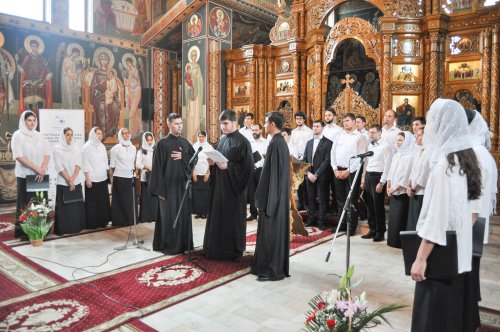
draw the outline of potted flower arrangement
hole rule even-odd
[[[44,197],[42,192],[36,192],[36,197],[31,200],[27,205],[26,208],[19,217],[19,226],[28,237],[33,246],[40,246],[43,244],[43,240],[51,228],[53,223],[49,215],[50,215],[53,210],[51,206],[49,206],[47,199]]]
[[[351,286],[350,282],[354,272],[354,268],[352,265],[348,270],[346,274],[341,277],[339,287],[330,291],[317,295],[308,302],[312,310],[307,311],[307,318],[305,324],[307,331],[311,331],[356,332],[365,330],[374,327],[383,321],[390,325],[384,314],[406,307],[404,304],[395,304],[383,305],[372,312],[368,312],[367,307],[367,300],[365,292],[358,296],[353,296],[352,291],[362,280],[358,281],[355,285]]]

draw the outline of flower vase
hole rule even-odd
[[[31,245],[35,247],[39,247],[43,245],[43,239],[30,239]]]

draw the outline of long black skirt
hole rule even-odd
[[[133,225],[134,221],[134,204],[132,186],[135,180],[131,178],[125,178],[114,176],[113,180],[112,193],[111,215],[112,221],[112,226],[128,226]]]
[[[401,248],[400,231],[405,231],[407,227],[407,223],[409,202],[409,198],[407,194],[402,194],[400,195],[393,195],[390,199],[390,207],[388,221],[388,237],[387,242],[388,246],[396,248]]]
[[[158,207],[158,199],[150,194],[148,188],[148,182],[141,182],[140,205],[139,222],[151,222],[156,220],[156,218]]]
[[[450,280],[426,280],[416,283],[414,300],[413,304],[412,325],[411,332],[437,332],[452,331],[471,332],[477,329],[471,326],[471,318],[472,314],[470,304],[472,299],[465,286],[468,273],[463,273],[454,279]]]
[[[204,182],[203,180],[204,176],[198,175],[198,182],[193,182],[192,189],[192,213],[198,215],[207,215],[209,207],[210,201],[210,192],[211,194],[210,182]]]
[[[415,195],[409,199],[408,220],[406,230],[409,231],[415,231],[418,220],[422,206],[423,200],[424,195]]]
[[[16,214],[14,235],[15,239],[20,237],[25,236],[25,234],[20,227],[18,221],[21,214],[26,208],[26,206],[30,201],[32,199],[36,197],[36,192],[26,192],[26,179],[24,178],[16,177],[17,183],[17,199]],[[43,192],[45,198],[48,199],[48,192]]]
[[[100,182],[93,182],[91,188],[87,188],[85,185],[85,200],[86,220],[86,224],[87,228],[92,229],[106,227],[108,223],[111,219],[111,210],[109,197],[108,182],[107,180]]]
[[[59,235],[79,233],[86,225],[84,201],[64,204],[63,200],[63,188],[68,186],[57,185],[56,190],[55,222],[54,227],[55,233]],[[80,183],[75,187],[75,191],[82,191],[82,187]]]

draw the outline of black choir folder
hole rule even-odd
[[[63,186],[63,203],[66,204],[74,203],[79,202],[83,202],[83,194],[81,189],[76,189],[72,191],[71,191],[69,186]]]
[[[26,191],[28,192],[49,191],[50,187],[49,180],[49,176],[48,174],[44,176],[42,181],[40,182],[36,181],[36,175],[27,175],[26,178]]]
[[[435,244],[433,249],[427,260],[427,267],[425,273],[426,278],[441,280],[445,279],[447,280],[452,279],[458,276],[457,240],[455,231],[447,231],[447,246],[442,246]],[[406,275],[411,275],[411,268],[416,258],[419,247],[422,239],[418,235],[416,231],[402,231],[400,232]]]

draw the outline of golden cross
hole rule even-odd
[[[355,82],[353,79],[352,80],[349,74],[347,74],[344,80],[343,78],[341,81],[342,84],[346,84],[347,85],[345,86],[350,88],[349,84],[351,84]]]

